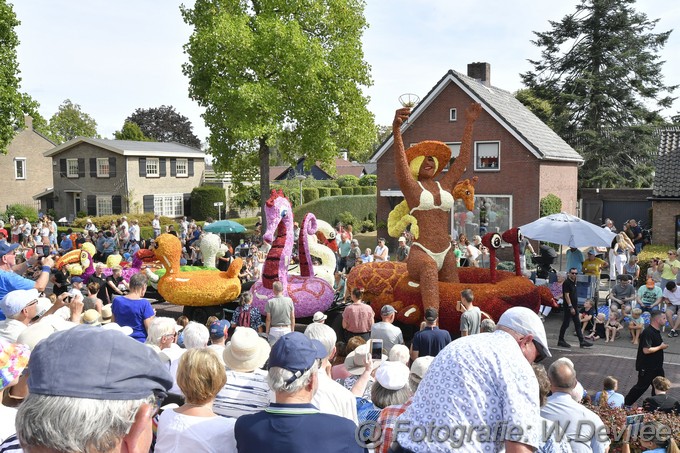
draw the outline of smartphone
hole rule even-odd
[[[45,256],[44,249],[42,246],[39,246],[35,248],[35,252],[36,256],[41,257]]]
[[[642,414],[636,414],[634,415],[630,415],[626,417],[626,425],[635,425],[639,424],[643,422],[644,415]]]
[[[462,303],[459,299],[456,304],[456,309],[457,311],[462,313],[463,311]]]
[[[382,358],[383,340],[381,339],[375,339],[371,340],[371,358],[374,360],[381,360]]]

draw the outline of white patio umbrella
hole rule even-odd
[[[563,212],[563,213],[548,215],[528,224],[519,227],[522,234],[531,239],[554,243],[572,247],[610,247],[611,243],[616,235],[609,230],[576,217]]]

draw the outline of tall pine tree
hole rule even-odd
[[[523,82],[535,97],[547,101],[553,107],[551,122],[557,133],[582,154],[585,160],[579,179],[581,187],[642,187],[651,185],[656,148],[653,126],[664,122],[658,111],[672,105],[674,98],[669,96],[677,86],[668,86],[664,83],[659,52],[667,42],[671,31],[653,33],[658,20],[649,20],[645,14],[634,11],[635,0],[581,0],[574,13],[567,15],[559,22],[551,21],[551,31],[535,33],[537,39],[532,42],[542,49],[540,60],[530,60],[535,70],[521,74]]]

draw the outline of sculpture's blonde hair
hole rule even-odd
[[[417,156],[409,163],[409,167],[412,175],[417,181],[420,168],[426,156]],[[432,156],[435,163],[435,174],[439,167],[439,162],[437,158]]]

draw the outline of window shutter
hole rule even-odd
[[[78,158],[78,177],[80,178],[84,178],[85,176],[85,159],[83,158]]]
[[[90,171],[90,177],[92,178],[96,178],[97,176],[97,159],[95,158],[91,158],[89,159]]]
[[[194,160],[192,159],[188,159],[188,175],[189,177],[193,177],[194,175]]]
[[[87,214],[90,216],[96,216],[96,196],[94,195],[88,195],[87,198]]]
[[[140,158],[139,161],[139,176],[142,177],[146,177],[146,158]]]
[[[154,196],[152,195],[144,195],[143,198],[143,211],[146,213],[153,213],[154,211]]]
[[[183,196],[183,215],[191,215],[191,193],[184,193]]]
[[[116,195],[112,196],[112,208],[113,214],[121,214],[122,212],[122,197],[119,195]]]
[[[116,177],[116,157],[110,157],[109,160],[109,175],[111,178]]]
[[[167,173],[166,170],[166,158],[160,158],[159,161],[159,176],[161,177],[165,177]]]
[[[176,169],[177,165],[177,162],[175,158],[171,158],[170,161],[170,175],[171,177],[175,177],[177,173]]]
[[[62,177],[66,177],[67,173],[67,164],[66,159],[63,158],[59,160],[60,162],[60,176]]]

